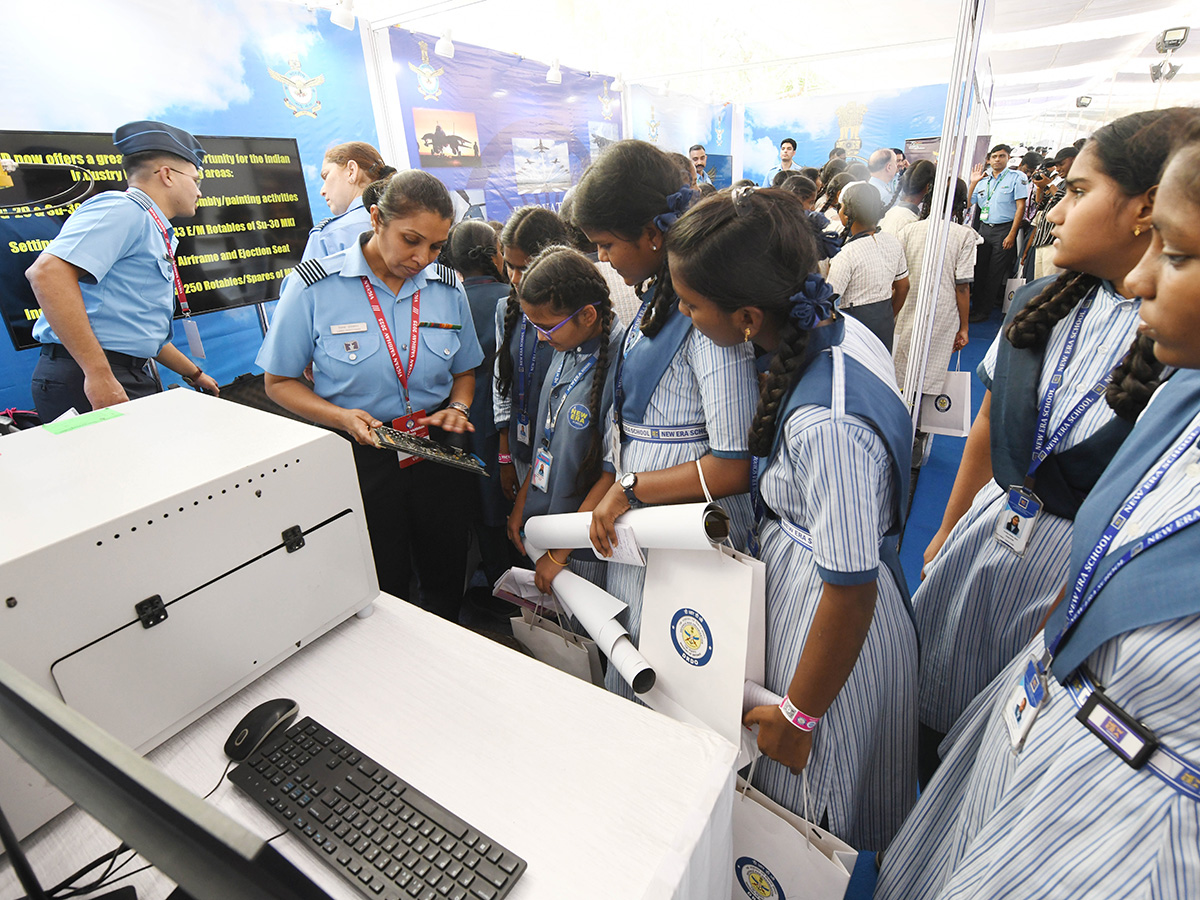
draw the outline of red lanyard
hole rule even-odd
[[[190,317],[190,309],[186,297],[181,277],[176,264],[167,229],[163,222],[152,207],[145,207],[158,227],[164,240],[173,269],[175,288],[184,317]]]
[[[401,361],[372,284],[366,276],[360,276],[368,299],[404,392],[407,411],[411,414],[412,409],[408,393],[408,379],[414,367],[417,353],[418,339],[420,293],[419,288],[414,294],[412,300],[412,314],[407,373]]]

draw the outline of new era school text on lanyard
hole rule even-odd
[[[1161,541],[1200,521],[1200,507],[1192,508],[1148,535],[1143,536],[1119,557],[1096,585],[1092,585],[1094,574],[1122,529],[1145,498],[1158,486],[1162,479],[1200,437],[1200,425],[1190,431],[1172,450],[1165,460],[1131,495],[1110,521],[1094,548],[1085,559],[1069,595],[1063,628],[1047,643],[1045,652],[1039,657],[1034,656],[1028,661],[1020,682],[1013,691],[1003,713],[1014,751],[1020,750],[1039,711],[1048,701],[1046,674],[1053,659],[1066,636],[1080,620],[1109,581],[1135,556]]]
[[[408,379],[414,368],[417,354],[420,302],[420,289],[413,294],[412,303],[408,366],[406,371],[402,363],[373,286],[365,275],[360,277],[403,391],[406,409],[406,415],[393,420],[392,427],[400,431],[410,432],[420,437],[429,437],[428,426],[417,426],[417,420],[425,416],[425,410],[413,411],[409,398]],[[401,454],[400,465],[403,469],[420,461],[419,457]]]
[[[183,284],[174,256],[167,227],[152,207],[145,207],[159,230],[166,247],[165,259],[169,259],[172,265],[175,289],[185,321],[184,328],[192,354],[200,358],[206,358],[200,338],[198,327],[192,319]]]
[[[528,389],[532,383],[538,341],[534,340],[527,362],[525,352],[525,345],[530,323],[523,313],[520,325],[521,329],[518,347],[517,396],[517,437],[519,442],[527,445],[531,444],[530,418],[528,411]]]
[[[536,452],[531,482],[533,488],[546,492],[548,485],[548,479],[553,457],[550,451],[550,446],[558,418],[572,391],[593,367],[597,361],[597,356],[593,353],[580,368],[568,384],[559,402],[557,409],[553,409],[553,400],[548,405],[542,444]],[[559,384],[566,361],[564,356],[551,384],[551,398],[554,389]]]
[[[1048,389],[1039,406],[1031,463],[1022,485],[1010,485],[1007,504],[1000,512],[994,530],[996,540],[1020,556],[1024,554],[1042,508],[1041,502],[1033,491],[1036,471],[1094,403],[1102,397],[1111,378],[1111,373],[1095,383],[1087,393],[1068,414],[1058,428],[1047,437],[1050,416],[1056,396],[1063,383],[1066,367],[1076,348],[1083,321],[1093,304],[1094,294],[1084,299],[1076,313],[1060,358],[1052,376]]]

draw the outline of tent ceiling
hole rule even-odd
[[[846,92],[937,83],[948,79],[959,0],[924,0],[913,15],[892,3],[869,0],[856,4],[852,27],[806,28],[776,2],[745,0],[731,11],[629,0],[607,0],[603,4],[561,0],[367,0],[353,0],[360,19],[377,27],[394,24],[438,35],[449,27],[455,39],[575,68],[622,75],[627,82],[645,83],[702,97],[754,101],[819,92]],[[1160,59],[1153,39],[1165,28],[1189,25],[1198,30],[1172,61],[1184,67],[1161,91],[1161,105],[1200,102],[1200,6],[1193,0],[1071,0],[1050,6],[1042,0],[991,0],[992,13],[983,46],[991,76],[993,133],[1017,140],[1033,139],[1040,124],[1049,123],[1058,135],[1064,116],[1072,116],[1085,134],[1100,120],[1154,106],[1158,86],[1149,78],[1149,66]],[[1086,115],[1076,111],[1075,98],[1083,93],[1094,97]]]

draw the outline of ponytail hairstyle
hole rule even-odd
[[[756,456],[769,456],[776,431],[779,405],[799,375],[811,327],[831,314],[834,294],[820,277],[814,274],[818,257],[817,245],[802,202],[793,194],[778,188],[721,192],[702,201],[673,227],[666,240],[673,273],[728,314],[744,307],[757,307],[780,328],[780,343],[760,392],[758,408],[749,434],[749,449]]]
[[[377,205],[379,198],[386,189],[391,177],[390,174],[367,185],[363,191],[361,197],[364,208],[369,211],[371,207]]]
[[[827,187],[833,178],[846,170],[847,164],[844,159],[836,157],[830,159],[821,169],[819,174],[821,186],[822,185]]]
[[[908,198],[915,197],[919,198],[918,206],[927,207],[930,188],[933,185],[937,167],[929,160],[920,160],[905,170],[900,182],[899,195]]]
[[[575,493],[586,494],[600,475],[602,461],[601,408],[609,364],[609,344],[614,315],[607,283],[595,265],[585,255],[570,247],[553,245],[544,249],[532,259],[521,280],[518,291],[521,301],[531,307],[547,306],[555,315],[571,315],[590,305],[596,305],[602,328],[597,359],[588,401],[589,419],[592,425],[588,448],[576,477]]]
[[[453,221],[453,205],[448,191],[437,178],[421,170],[408,170],[396,173],[389,178],[373,204],[378,210],[381,224],[385,225],[394,219],[406,217],[422,212],[431,212],[448,221]]]
[[[952,220],[958,224],[963,224],[964,217],[968,202],[967,185],[963,179],[957,178],[950,210]],[[931,211],[931,205],[930,198],[933,192],[929,192],[920,205],[919,220],[928,219]]]
[[[537,256],[544,248],[551,245],[568,244],[570,239],[564,224],[557,214],[543,207],[529,206],[520,208],[513,213],[501,231],[500,240],[503,247],[514,247],[530,258]],[[507,398],[510,394],[514,371],[510,350],[513,335],[521,318],[521,311],[516,287],[510,290],[506,305],[503,334],[497,350],[498,372],[496,387],[502,397]]]
[[[1127,197],[1136,197],[1156,185],[1164,168],[1173,141],[1181,129],[1197,115],[1194,109],[1178,108],[1140,112],[1120,118],[1097,130],[1086,143],[1101,169]],[[1069,271],[1062,274],[1019,312],[1005,331],[1005,336],[1014,347],[1021,349],[1039,349],[1044,347],[1055,324],[1067,316],[1101,281],[1095,275]],[[1162,366],[1153,355],[1153,341],[1138,335],[1122,361],[1115,369],[1106,393],[1106,401],[1120,418],[1134,422],[1161,382]]]
[[[446,245],[452,265],[464,277],[479,275],[488,276],[503,284],[506,280],[495,264],[494,258],[497,252],[498,240],[494,231],[487,223],[476,219],[468,219],[456,225]]]
[[[325,152],[325,159],[344,168],[352,159],[357,165],[360,172],[356,185],[363,186],[370,182],[385,178],[397,172],[394,167],[387,166],[378,150],[368,143],[356,141],[336,145]]]
[[[574,223],[585,231],[607,231],[625,240],[636,241],[647,226],[653,223],[666,234],[676,219],[683,215],[695,195],[690,186],[691,180],[684,181],[678,165],[670,156],[647,142],[635,140],[623,140],[612,144],[584,173],[575,190],[573,205]],[[660,331],[678,300],[671,284],[666,252],[664,252],[660,269],[645,283],[634,286],[639,299],[650,289],[655,291],[653,305],[641,323],[642,333],[651,338]]]
[[[829,181],[825,182],[825,188],[822,195],[826,201],[823,211],[832,210],[837,213],[840,209],[840,196],[845,187],[854,182],[852,176],[843,170],[832,176]]]

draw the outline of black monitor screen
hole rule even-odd
[[[174,222],[179,242],[176,257],[191,313],[200,314],[277,299],[284,276],[300,261],[312,221],[297,145],[294,139],[197,136],[206,151],[202,192],[195,217]],[[120,155],[107,133],[0,131],[0,158],[16,161],[17,169],[9,175],[0,169],[0,309],[13,344],[18,350],[34,347],[32,328],[41,310],[23,273],[59,231],[69,214],[90,196],[100,192],[127,188]]]

